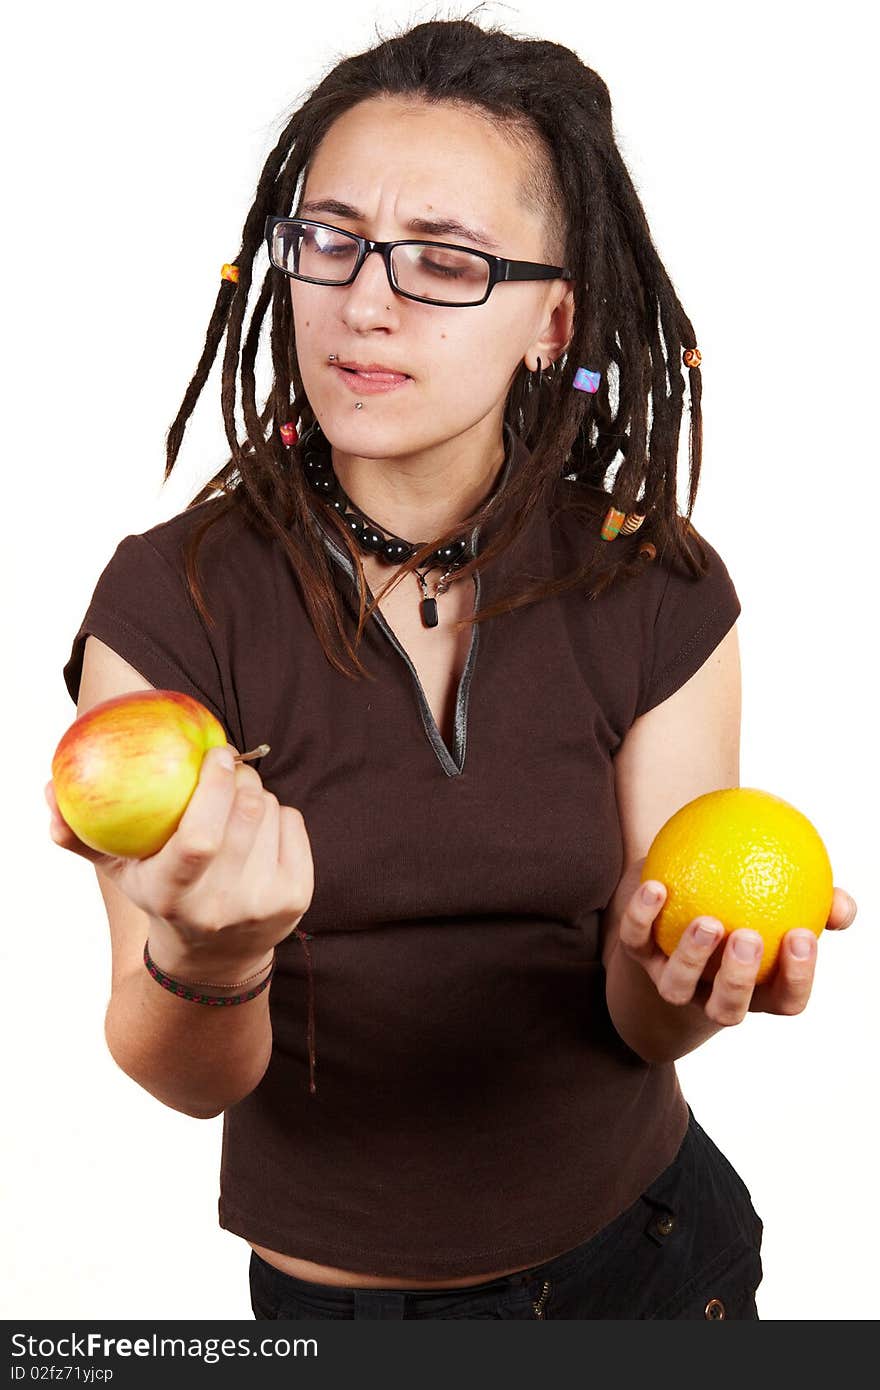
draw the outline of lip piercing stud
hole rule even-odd
[[[354,407],[356,410],[360,410],[364,407],[362,402],[357,402]],[[336,361],[336,354],[330,354],[327,361]]]

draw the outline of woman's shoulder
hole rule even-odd
[[[253,573],[255,564],[264,567],[273,550],[273,544],[247,517],[245,509],[233,493],[216,495],[192,504],[140,533],[139,538],[157,552],[181,575],[189,568],[189,555],[194,555],[199,574],[209,576],[216,571]]]
[[[243,517],[232,496],[220,494],[199,502],[193,503],[173,515],[154,524],[139,534],[161,552],[169,556],[179,552],[200,529],[207,535],[214,531],[227,537],[242,530]]]

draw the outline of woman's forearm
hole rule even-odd
[[[668,1003],[660,996],[651,979],[638,963],[617,943],[609,960],[606,975],[606,1002],[614,1026],[625,1043],[647,1062],[658,1063],[674,1061],[692,1051],[706,1041],[724,1026],[709,1019],[700,1003],[694,1002],[682,1005]]]
[[[248,1001],[234,1006],[208,1006],[184,999],[159,984],[144,967],[137,973],[126,977],[114,988],[105,1018],[105,1036],[110,1053],[122,1070],[163,1104],[197,1118],[212,1118],[250,1093],[260,1081],[270,1060],[272,1041],[269,1001],[272,984]],[[191,971],[187,977],[212,980],[213,976]],[[205,989],[206,994],[242,992]],[[228,979],[244,978],[245,973],[227,975]]]

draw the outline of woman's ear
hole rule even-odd
[[[545,329],[541,336],[530,343],[522,357],[528,370],[530,357],[534,362],[540,355],[543,367],[556,362],[567,351],[573,336],[574,302],[573,288],[569,288],[556,302],[550,310]]]

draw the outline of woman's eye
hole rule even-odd
[[[446,278],[459,278],[464,273],[461,267],[455,266],[451,267],[447,266],[443,266],[428,260],[423,260],[421,263],[424,267],[435,272],[439,275]]]
[[[305,243],[305,248],[309,253],[323,256],[343,254],[351,254],[349,246],[340,243],[332,244],[322,244],[313,241]]]

